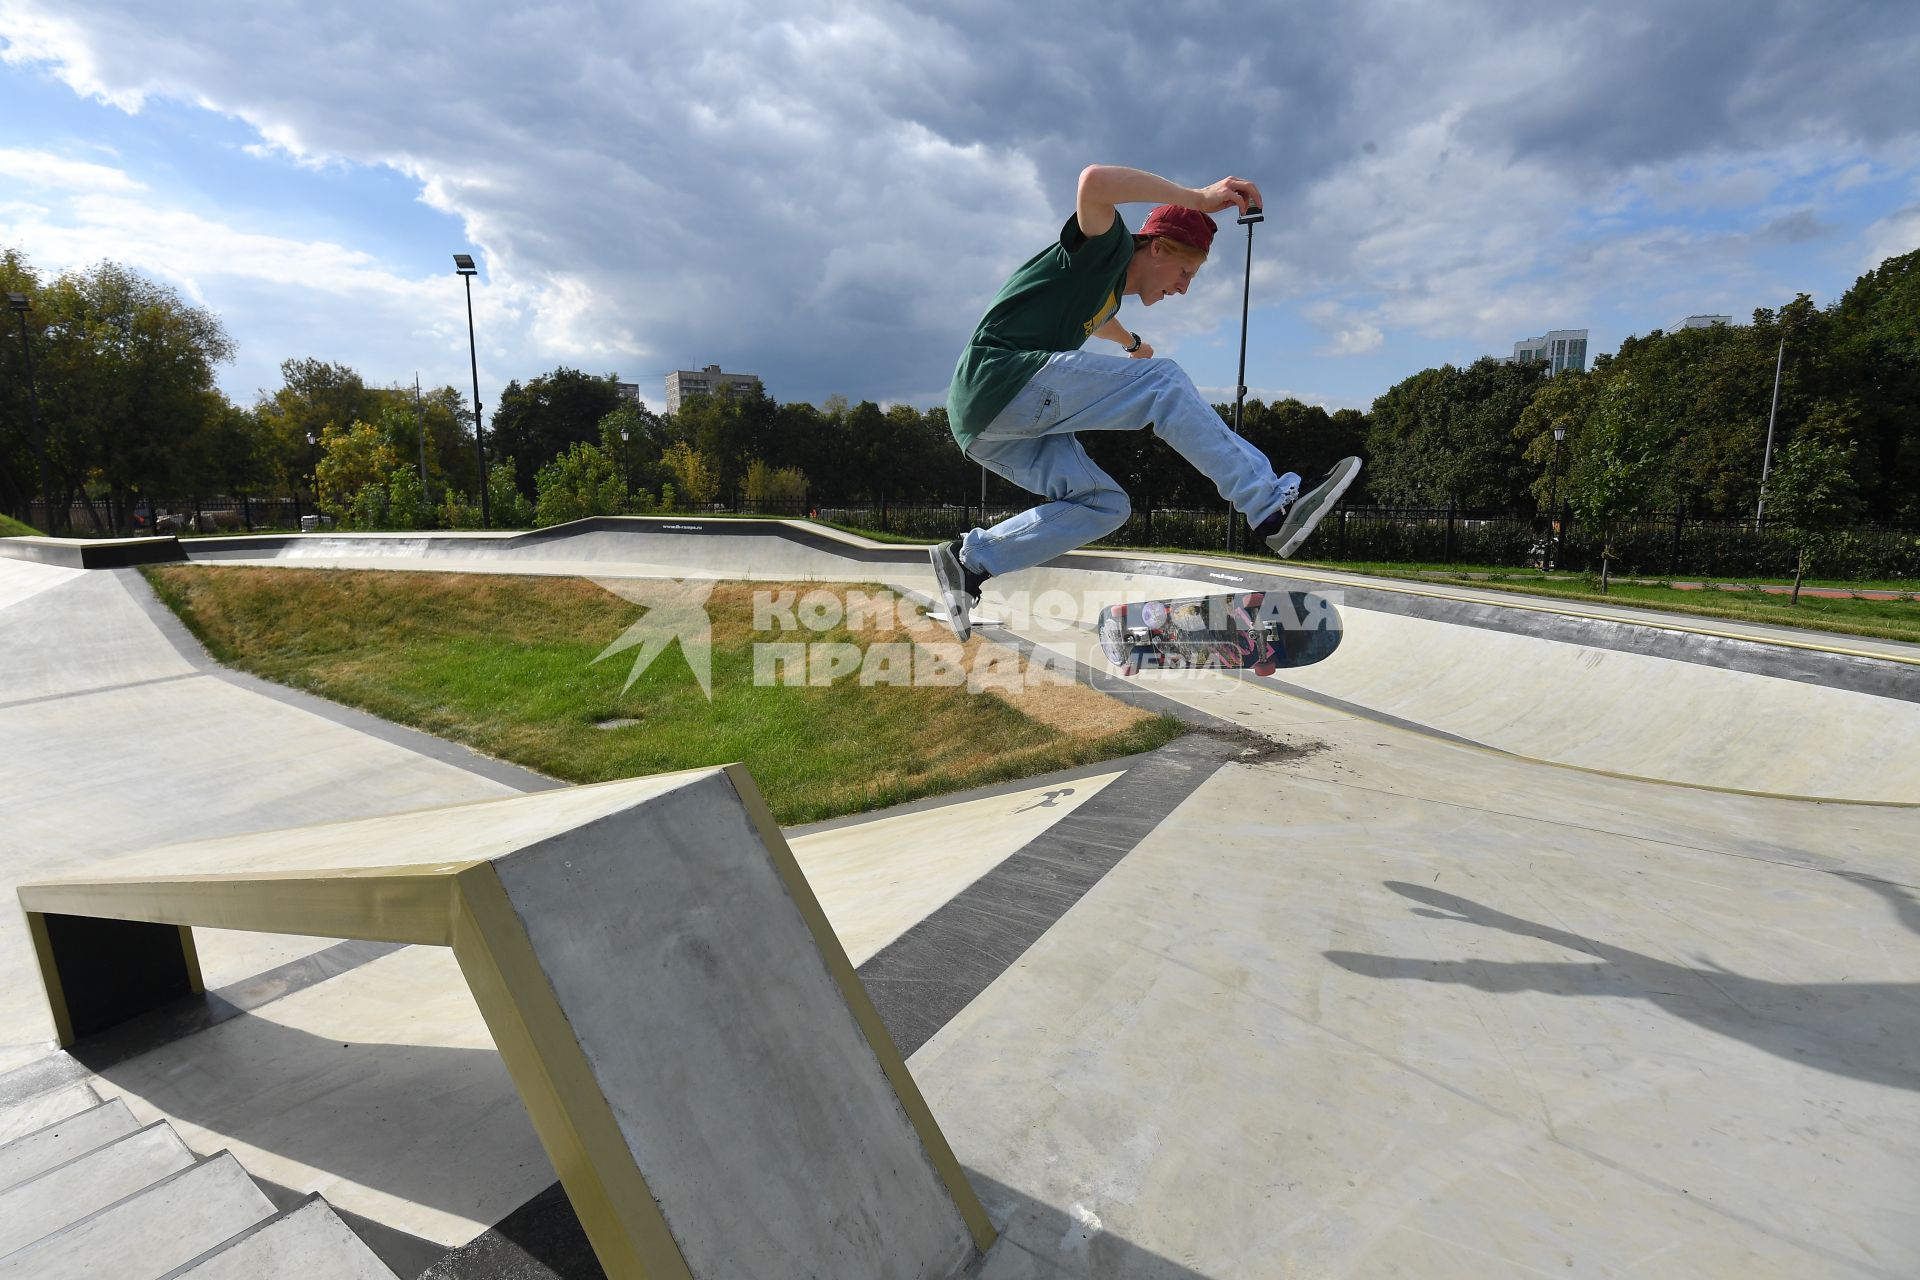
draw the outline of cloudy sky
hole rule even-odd
[[[695,5],[417,0],[301,5],[244,0],[0,0],[0,238],[48,272],[111,258],[164,281],[221,315],[240,350],[222,385],[248,403],[292,355],[346,362],[374,383],[467,383],[466,314],[450,254],[470,250],[484,268],[474,298],[482,395],[562,364],[631,379],[660,408],[666,371],[714,364],[763,376],[776,399],[940,402],[959,347],[1004,274],[1055,234],[1085,163],[1136,164],[1197,187],[1231,172],[1262,184],[1269,218],[1255,233],[1248,381],[1254,393],[1357,408],[1420,367],[1472,359],[1551,328],[1590,328],[1595,352],[1695,312],[1746,314],[1806,292],[1828,303],[1883,257],[1920,247],[1920,7],[1908,0],[1615,0],[1607,4],[1357,2],[1047,5],[728,2]],[[1191,294],[1121,316],[1223,401],[1234,386],[1245,235],[1230,222]]]

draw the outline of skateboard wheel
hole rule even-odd
[[[1260,662],[1254,664],[1252,668],[1253,673],[1257,676],[1270,676],[1277,670],[1276,666],[1270,662]]]

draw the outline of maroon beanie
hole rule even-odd
[[[1141,227],[1139,234],[1167,238],[1199,250],[1204,253],[1209,251],[1217,226],[1213,218],[1199,211],[1171,205],[1163,205],[1152,210]]]

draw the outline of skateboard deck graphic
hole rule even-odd
[[[1099,617],[1096,631],[1106,660],[1127,676],[1143,670],[1252,670],[1257,676],[1319,662],[1335,652],[1343,633],[1338,612],[1327,597],[1304,591],[1259,591],[1173,600],[1153,600],[1109,606]]]

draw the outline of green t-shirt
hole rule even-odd
[[[1024,263],[1001,288],[959,359],[948,393],[950,430],[964,450],[1034,376],[1054,352],[1076,350],[1117,312],[1133,247],[1132,235],[1117,214],[1109,231],[1091,240],[1080,232],[1076,216],[1069,217],[1056,242]]]

